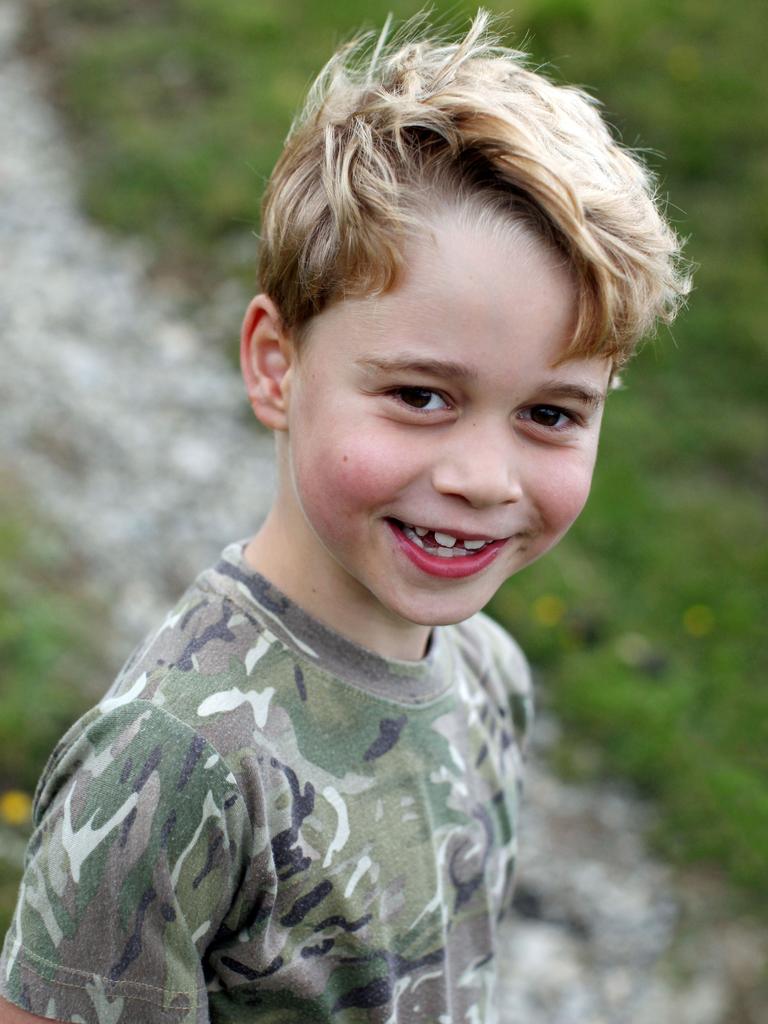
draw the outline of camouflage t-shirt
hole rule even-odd
[[[232,544],[215,567],[201,575],[159,629],[133,656],[101,703],[72,727],[52,755],[36,793],[35,819],[18,906],[0,963],[0,992],[32,1013],[84,1024],[202,1024],[208,1022],[283,1024],[486,1023],[494,1020],[496,925],[511,899],[521,755],[531,713],[528,671],[520,651],[507,634],[481,613],[460,625],[434,629],[428,654],[421,662],[389,661],[358,646],[313,620],[244,563],[241,544]]]

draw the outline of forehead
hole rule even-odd
[[[342,300],[320,314],[310,325],[309,337],[322,335],[322,344],[346,350],[348,355],[369,355],[393,358],[401,348],[411,358],[435,359],[480,365],[514,352],[517,359],[529,357],[552,366],[561,359],[572,336],[576,319],[576,292],[572,274],[562,257],[520,224],[501,221],[472,223],[462,211],[446,211],[426,222],[423,235],[406,246],[404,270],[395,286],[384,294]]]

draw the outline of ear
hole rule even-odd
[[[250,403],[257,418],[267,427],[274,430],[287,430],[287,400],[289,388],[290,371],[294,355],[293,345],[285,331],[277,307],[267,295],[262,294],[255,297],[249,304],[242,326],[240,352],[241,369]]]

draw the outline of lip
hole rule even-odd
[[[493,562],[509,538],[492,541],[476,554],[453,558],[445,558],[431,554],[410,541],[395,522],[388,519],[386,521],[399,547],[415,566],[424,572],[435,577],[456,579],[470,576],[480,572]]]

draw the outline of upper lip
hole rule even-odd
[[[475,541],[480,540],[489,542],[508,539],[510,535],[494,536],[487,533],[481,533],[473,530],[455,529],[442,525],[438,526],[432,525],[427,525],[424,521],[420,521],[397,518],[396,521],[411,527],[420,527],[431,531],[449,535],[458,539]]]

